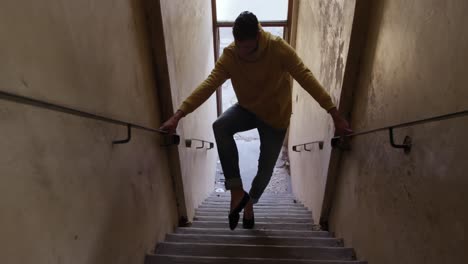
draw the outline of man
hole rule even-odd
[[[231,210],[229,214],[229,223],[231,230],[235,229],[239,220],[239,214],[244,208],[243,224],[244,228],[251,229],[254,225],[254,218],[253,205],[258,201],[269,182],[277,159],[279,155],[290,119],[292,105],[291,94],[291,76],[331,115],[338,133],[351,133],[348,123],[339,114],[329,95],[321,86],[294,51],[285,41],[262,30],[255,15],[247,11],[240,14],[235,21],[233,32],[235,42],[226,47],[210,75],[182,104],[177,112],[160,128],[174,133],[180,119],[193,111],[209,98],[215,90],[230,78],[235,92],[239,102],[227,110],[214,122],[213,127],[220,160],[225,177],[226,189],[231,191]],[[238,152],[233,136],[237,132],[246,131],[254,128],[258,129],[261,144],[258,171],[249,193],[244,191],[238,165]]]

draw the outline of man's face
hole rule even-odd
[[[237,40],[235,41],[236,49],[239,55],[242,59],[248,60],[253,53],[257,50],[258,46],[258,37],[255,39],[254,39],[239,41]]]

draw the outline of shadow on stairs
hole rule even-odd
[[[259,203],[255,205],[255,229],[251,230],[243,229],[241,221],[235,231],[229,229],[227,217],[229,210],[230,197],[228,193],[216,194],[209,196],[196,211],[195,217],[191,227],[182,227],[166,237],[166,241],[159,243],[154,253],[146,257],[146,264],[209,264],[213,263],[228,264],[234,263],[251,264],[277,263],[282,264],[365,264],[366,262],[356,260],[354,249],[343,247],[343,241],[335,238],[328,232],[317,230],[317,226],[313,225],[311,212],[309,211],[290,194],[264,194]]]

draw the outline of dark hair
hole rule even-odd
[[[233,33],[235,40],[241,41],[255,39],[257,36],[259,29],[258,20],[256,16],[252,13],[248,11],[244,11],[236,18],[233,29]]]

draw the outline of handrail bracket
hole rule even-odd
[[[296,145],[292,147],[292,150],[295,152],[301,152],[303,150],[309,152],[311,152],[312,149],[311,148],[307,148],[308,145],[318,144],[320,150],[322,150],[324,146],[324,142],[322,141],[316,141],[312,142]]]
[[[132,136],[131,131],[131,125],[129,124],[127,124],[127,138],[122,140],[116,140],[111,143],[116,144],[125,144],[130,142]]]
[[[180,136],[177,134],[167,134],[163,135],[163,141],[164,143],[159,146],[163,147],[166,147],[174,145],[179,145],[180,143]]]
[[[332,138],[331,142],[332,148],[336,148],[341,150],[344,151],[349,151],[351,150],[350,141],[348,137],[344,137],[342,136],[340,137],[336,137]]]
[[[397,148],[402,148],[406,154],[409,154],[411,151],[412,145],[412,141],[411,137],[407,136],[404,139],[403,144],[395,144],[393,131],[393,127],[390,127],[389,130],[390,143],[392,147]]]
[[[180,141],[180,136],[176,134],[163,134],[163,142],[165,142],[159,146],[166,147],[174,145],[179,145]],[[130,142],[132,138],[132,126],[131,124],[127,124],[127,136],[125,139],[121,140],[116,140],[112,141],[112,144],[116,145],[119,144],[126,144]]]
[[[202,145],[198,147],[195,147],[195,149],[205,149],[205,148],[209,150],[214,148],[214,143],[212,142],[207,141],[198,139],[186,139],[185,141],[185,145],[187,148],[191,148],[192,146],[193,141],[197,141],[202,143]]]

